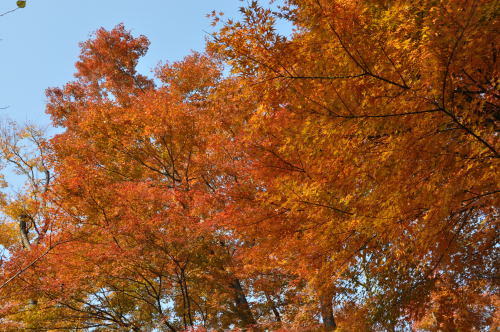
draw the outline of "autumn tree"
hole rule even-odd
[[[22,276],[24,272],[32,267],[52,250],[56,243],[52,241],[51,208],[48,198],[51,181],[51,176],[48,158],[48,146],[43,130],[33,125],[20,126],[11,121],[5,121],[0,131],[0,154],[2,162],[2,166],[8,175],[2,175],[2,189],[0,207],[2,217],[0,223],[0,248],[1,252],[0,265],[0,297],[4,303],[0,308],[0,322],[4,313],[9,313],[15,308],[25,310],[29,305],[37,304],[37,296],[30,293],[29,297],[18,298],[16,292],[5,292],[8,286]],[[16,186],[16,181],[25,184]],[[15,323],[7,321],[7,325]],[[7,300],[13,297],[13,301]]]
[[[55,176],[52,202],[57,208],[57,223],[61,237],[70,239],[47,257],[44,264],[31,269],[26,275],[45,299],[39,304],[49,317],[57,317],[58,324],[52,319],[40,319],[37,328],[114,328],[138,331],[144,329],[183,330],[197,326],[209,328],[226,328],[256,324],[245,293],[245,282],[235,273],[237,242],[230,235],[210,222],[211,214],[223,207],[214,192],[219,183],[220,174],[208,161],[208,135],[213,125],[208,114],[207,97],[220,78],[220,69],[217,63],[200,54],[194,54],[180,62],[159,67],[157,71],[161,86],[155,86],[152,80],[137,73],[135,67],[147,50],[149,43],[144,36],[134,37],[121,25],[110,31],[99,29],[93,39],[81,44],[82,52],[77,65],[76,80],[63,87],[48,90],[48,111],[55,124],[64,128],[64,132],[54,137],[51,142],[51,163]]]
[[[205,329],[364,331],[418,330],[425,331],[483,330],[499,328],[498,305],[499,129],[497,44],[498,4],[489,0],[430,1],[326,0],[286,0],[278,9],[253,1],[241,9],[242,19],[225,21],[214,13],[214,22],[222,24],[208,44],[208,54],[193,53],[182,60],[158,66],[155,79],[140,74],[135,67],[150,45],[145,36],[134,37],[122,24],[111,30],[99,29],[91,39],[82,43],[74,81],[48,91],[47,111],[62,132],[47,142],[33,129],[5,137],[1,144],[3,159],[11,158],[30,179],[26,195],[2,203],[9,218],[2,240],[12,253],[2,264],[0,326],[5,329],[67,329],[143,331]],[[17,142],[30,138],[39,151],[26,160]],[[293,26],[293,33],[284,36],[278,27],[281,20]]]
[[[335,329],[332,304],[343,329],[389,329],[413,325],[428,329],[452,329],[492,326],[497,286],[499,175],[497,30],[498,26],[498,7],[494,1],[306,1],[290,0],[277,12],[263,7],[255,0],[242,10],[243,20],[223,22],[221,30],[213,36],[210,49],[229,64],[233,74],[241,78],[239,95],[254,102],[246,112],[248,120],[240,135],[242,146],[253,162],[244,169],[263,185],[255,198],[268,212],[251,214],[253,222],[241,216],[231,221],[234,229],[257,242],[250,257],[259,257],[262,265],[277,265],[308,280],[316,297],[325,328]],[[281,36],[275,24],[280,20],[291,22],[295,29],[291,36]]]

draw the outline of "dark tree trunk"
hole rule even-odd
[[[26,214],[21,214],[19,217],[19,225],[21,241],[23,246],[26,250],[31,250],[31,244],[29,239],[28,230],[28,226],[30,221],[30,217]],[[29,301],[29,305],[32,306],[36,306],[39,302],[35,299],[30,299]]]
[[[254,318],[247,300],[240,282],[238,278],[234,278],[231,282],[231,287],[234,291],[233,296],[235,303],[237,314],[240,320],[243,327],[254,326],[257,324]]]
[[[324,295],[320,297],[320,307],[323,323],[323,324],[325,331],[333,331],[337,328],[336,323],[334,317],[332,303],[332,296],[330,295]]]
[[[19,224],[21,241],[24,248],[28,250],[31,250],[31,246],[28,234],[28,227],[30,220],[29,216],[25,214],[21,214],[19,218]]]
[[[270,305],[272,310],[277,322],[281,323],[281,317],[279,312],[270,295],[266,292],[265,291],[265,295],[266,299]]]

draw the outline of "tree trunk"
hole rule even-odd
[[[231,282],[231,287],[234,291],[233,298],[234,298],[237,314],[240,320],[243,327],[254,326],[257,324],[254,318],[247,300],[240,282],[238,278],[234,278]]]
[[[320,296],[320,307],[323,324],[325,331],[332,331],[336,330],[336,323],[334,317],[332,303],[332,296],[330,295],[324,295]]]
[[[29,216],[25,215],[27,214],[23,214],[19,216],[19,224],[21,241],[24,248],[28,250],[31,250],[31,246],[28,235],[28,224],[30,220]]]
[[[21,214],[19,217],[19,224],[21,241],[24,248],[29,251],[31,250],[31,246],[28,234],[28,224],[31,220],[29,216],[25,214]],[[30,299],[29,301],[29,305],[32,306],[36,306],[39,302],[35,299]]]
[[[277,322],[281,323],[281,319],[280,314],[270,295],[266,292],[265,291],[265,295],[266,299],[270,305],[274,315],[275,315],[276,321]]]

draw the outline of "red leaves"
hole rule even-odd
[[[209,45],[211,55],[194,53],[183,60],[157,68],[161,87],[137,73],[135,67],[149,46],[146,37],[134,37],[120,25],[111,31],[98,30],[93,39],[83,43],[75,81],[48,91],[48,113],[66,131],[52,139],[52,164],[57,176],[52,187],[53,223],[58,237],[74,241],[57,249],[29,277],[34,292],[46,301],[59,300],[64,309],[60,318],[84,312],[94,324],[125,329],[162,325],[171,330],[205,328],[223,329],[258,324],[265,328],[302,329],[323,327],[330,330],[336,325],[347,330],[405,329],[410,325],[428,329],[465,329],[495,327],[495,283],[498,229],[498,165],[494,110],[495,67],[490,45],[494,23],[490,2],[443,2],[291,1],[278,14],[252,1],[241,22],[228,21]],[[275,30],[276,19],[288,18],[299,30],[287,39]],[[234,76],[223,77],[221,59],[232,69]]]

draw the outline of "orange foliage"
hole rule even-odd
[[[10,249],[12,257],[1,266],[5,305],[0,306],[0,327],[50,329],[189,330],[212,329],[382,331],[389,330],[472,331],[498,328],[498,221],[500,197],[498,75],[498,8],[493,0],[466,1],[288,0],[277,10],[267,9],[254,0],[241,10],[242,19],[225,21],[208,45],[207,54],[194,53],[179,62],[158,66],[155,80],[138,74],[135,67],[150,45],[145,36],[134,37],[121,25],[110,31],[99,29],[92,40],[83,43],[75,80],[60,88],[49,89],[47,110],[55,124],[65,130],[50,140],[50,153],[46,158],[54,177],[39,209],[48,221],[44,235],[26,251],[12,241],[12,234],[0,238]],[[283,19],[295,26],[291,36],[282,36],[276,26]],[[214,13],[214,23],[223,21]]]

